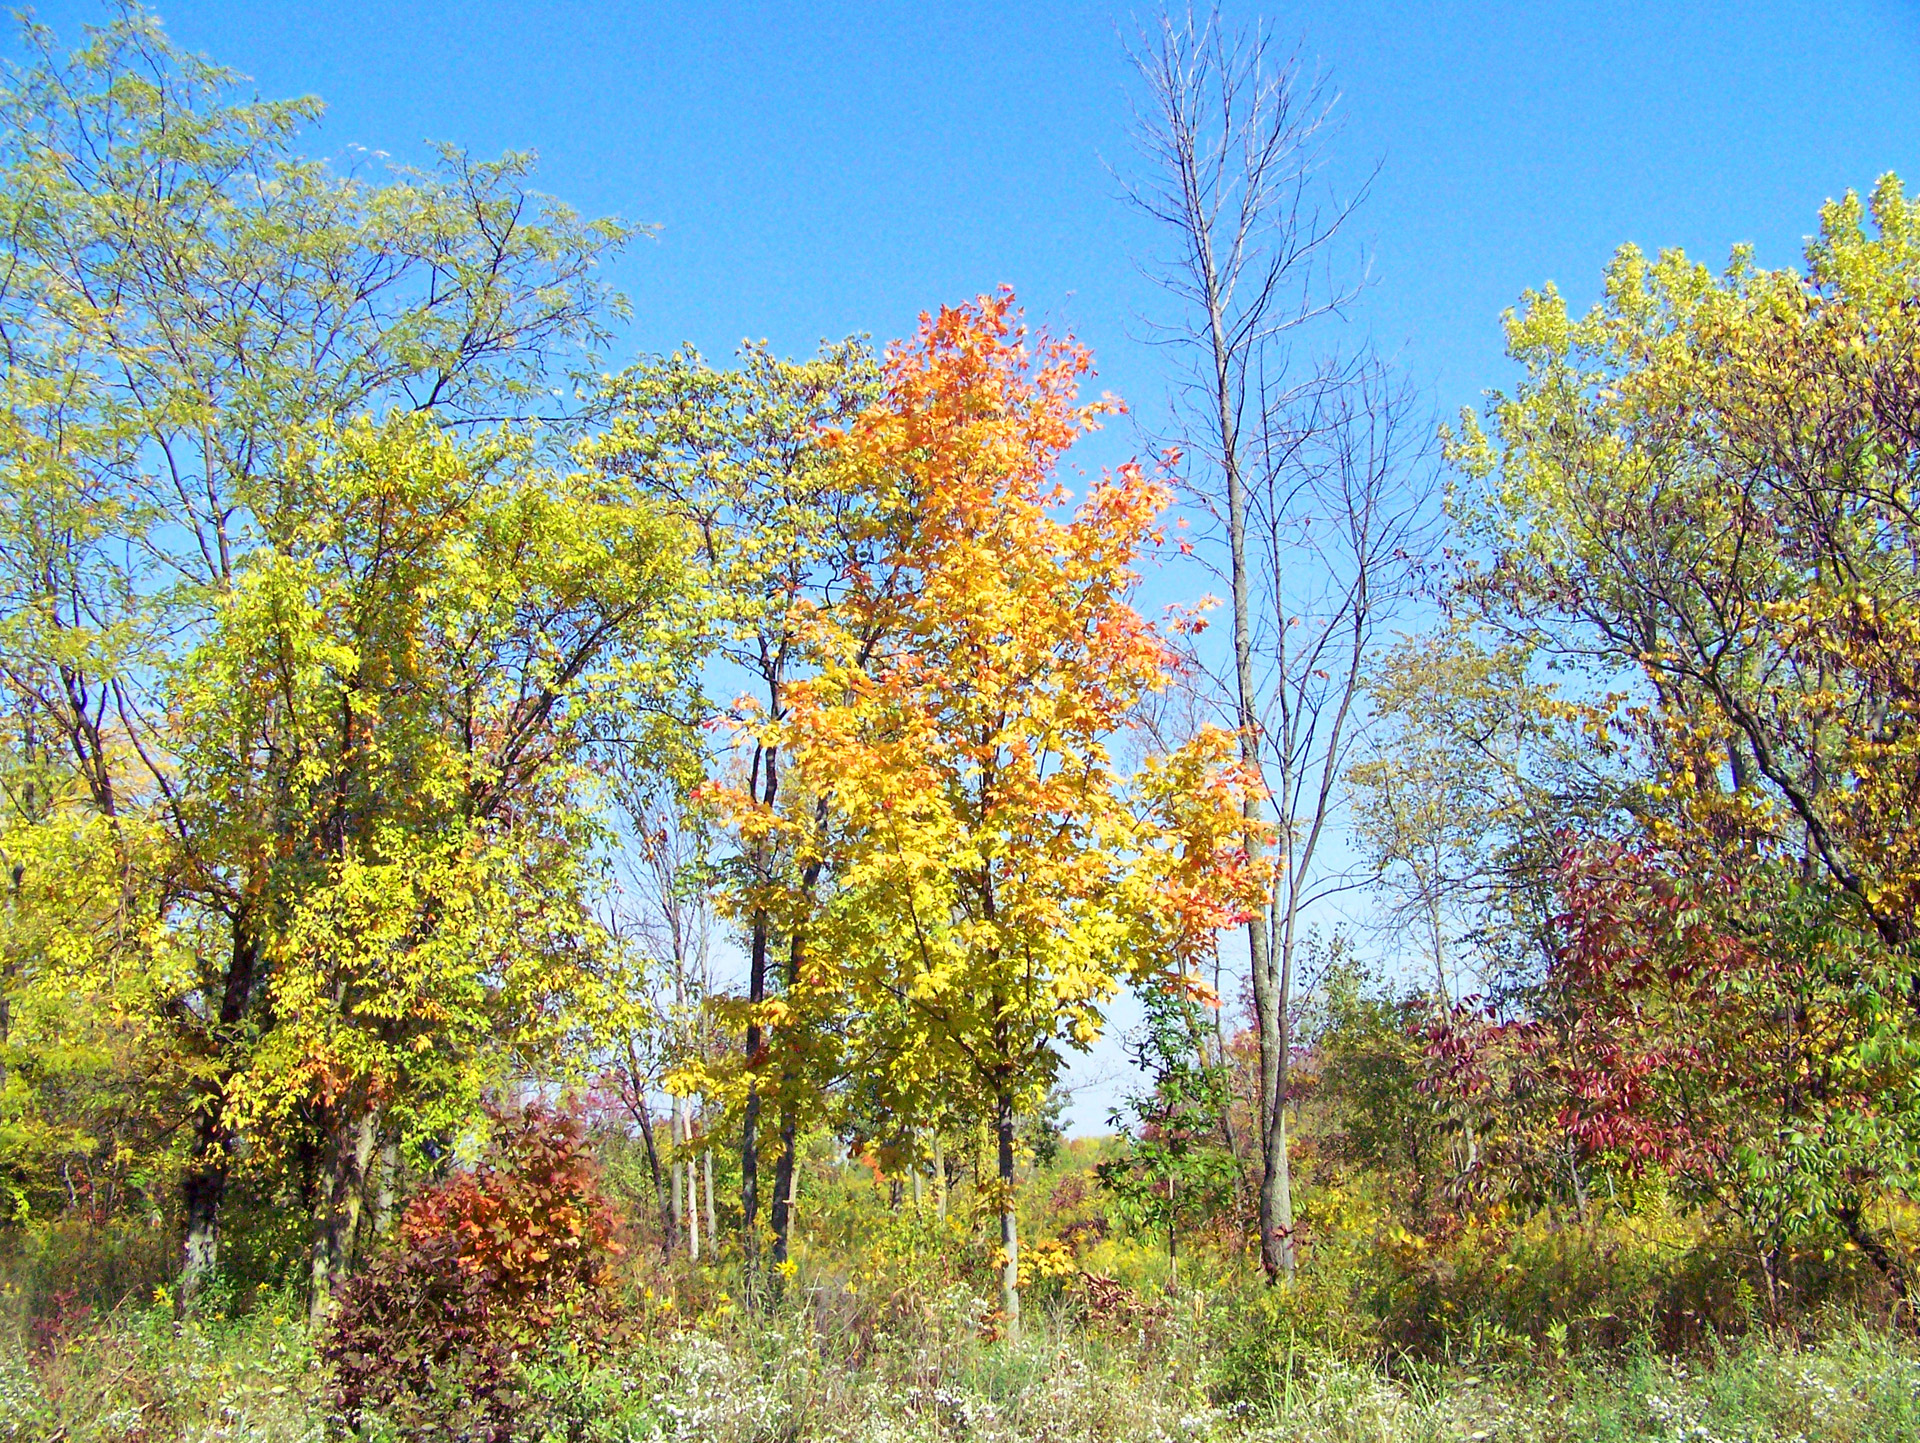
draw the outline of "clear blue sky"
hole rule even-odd
[[[1130,318],[1157,302],[1128,263],[1140,237],[1101,162],[1126,160],[1118,29],[1128,25],[1125,6],[1042,0],[997,4],[490,3],[162,0],[156,8],[179,40],[253,76],[264,94],[322,96],[329,114],[310,146],[328,154],[356,144],[409,157],[427,140],[452,140],[478,152],[536,148],[544,187],[587,211],[658,223],[660,234],[623,261],[616,278],[636,303],[632,346],[661,349],[687,339],[718,355],[749,334],[797,350],[828,334],[900,335],[923,307],[1011,282],[1038,316],[1069,323],[1097,349],[1104,384],[1146,407],[1163,392],[1158,356],[1129,343]],[[1505,376],[1496,318],[1524,287],[1551,277],[1584,300],[1609,252],[1624,239],[1720,258],[1734,240],[1754,240],[1765,263],[1793,260],[1822,200],[1894,168],[1920,176],[1920,5],[1876,0],[1778,4],[1392,4],[1351,1],[1264,11],[1330,69],[1346,98],[1348,162],[1386,165],[1364,219],[1379,280],[1365,318],[1377,339],[1403,352],[1447,412]],[[38,12],[64,34],[102,13],[99,5],[59,3]]]
[[[181,0],[156,6],[178,40],[254,77],[263,95],[319,94],[329,113],[307,148],[335,156],[355,145],[417,159],[426,140],[539,151],[542,187],[586,211],[659,225],[615,273],[636,308],[626,352],[692,342],[718,357],[747,335],[803,351],[824,336],[905,334],[921,309],[1010,282],[1036,317],[1070,327],[1096,349],[1103,384],[1151,412],[1165,392],[1161,355],[1128,339],[1160,299],[1131,268],[1143,237],[1102,163],[1126,164],[1122,7],[1050,0],[997,4],[496,3],[404,3]],[[1824,200],[1892,169],[1920,180],[1920,3],[1859,0],[1772,4],[1346,4],[1264,10],[1333,74],[1349,121],[1340,152],[1351,174],[1384,164],[1362,223],[1377,280],[1359,323],[1404,360],[1446,414],[1508,379],[1497,318],[1524,288],[1552,279],[1581,304],[1593,299],[1603,262],[1623,240],[1721,260],[1735,241],[1755,242],[1763,265],[1794,262]],[[1075,1103],[1076,1127],[1099,1128],[1115,1089],[1094,1081]],[[104,13],[98,5],[56,3],[38,9],[64,35]],[[1119,1053],[1111,1040],[1074,1070],[1082,1081],[1111,1076]]]

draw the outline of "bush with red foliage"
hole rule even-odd
[[[392,1244],[342,1291],[321,1353],[331,1369],[334,1406],[350,1428],[375,1415],[410,1437],[448,1437],[505,1443],[522,1404],[522,1359],[551,1344],[562,1329],[590,1347],[618,1311],[608,1266],[619,1250],[585,1145],[584,1131],[577,1119],[535,1103],[516,1115],[496,1115],[492,1149],[481,1167],[421,1191],[407,1207]]]
[[[1592,1184],[1662,1179],[1690,1201],[1723,1209],[1752,1240],[1772,1299],[1781,1268],[1793,1250],[1855,1248],[1874,1261],[1891,1288],[1909,1300],[1916,1291],[1888,1238],[1870,1220],[1882,1198],[1905,1196],[1920,1165],[1920,986],[1911,954],[1888,946],[1855,902],[1789,861],[1755,857],[1734,873],[1703,857],[1642,845],[1568,845],[1556,871],[1550,964],[1519,1015],[1504,1018],[1464,1008],[1426,1031],[1429,1091],[1463,1109],[1475,1127],[1483,1197],[1549,1195],[1563,1187],[1583,1218]]]

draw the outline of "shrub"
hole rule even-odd
[[[80,1218],[57,1218],[10,1229],[0,1242],[0,1276],[4,1276],[11,1305],[30,1318],[69,1313],[82,1305],[102,1314],[130,1299],[144,1301],[152,1296],[156,1287],[171,1282],[178,1268],[178,1236],[172,1228],[121,1217],[97,1224]]]
[[[1518,1226],[1476,1222],[1442,1243],[1390,1230],[1380,1236],[1374,1262],[1382,1275],[1372,1303],[1382,1316],[1383,1339],[1391,1352],[1497,1360],[1544,1350],[1550,1355],[1599,1354],[1642,1345],[1667,1353],[1698,1351],[1747,1331],[1758,1320],[1761,1282],[1752,1244],[1708,1217],[1651,1204],[1636,1214],[1607,1209],[1586,1225],[1540,1213]],[[1872,1288],[1871,1269],[1849,1254],[1822,1265],[1817,1256],[1795,1261],[1789,1272],[1809,1316],[1816,1307],[1845,1308]]]
[[[1236,1414],[1248,1411],[1271,1413],[1287,1405],[1307,1363],[1335,1358],[1358,1362],[1371,1358],[1377,1345],[1373,1321],[1358,1310],[1351,1289],[1337,1280],[1302,1274],[1291,1286],[1271,1287],[1258,1280],[1243,1281],[1241,1288],[1209,1299],[1207,1354],[1211,1362],[1208,1392],[1213,1402]]]
[[[391,1245],[342,1291],[322,1355],[331,1368],[334,1405],[350,1427],[377,1418],[409,1437],[448,1437],[505,1443],[529,1401],[524,1388],[527,1362],[554,1351],[591,1351],[620,1313],[607,1266],[618,1250],[576,1119],[534,1104],[515,1117],[497,1116],[493,1150],[482,1167],[427,1189],[410,1202]]]

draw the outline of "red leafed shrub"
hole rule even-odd
[[[493,1149],[479,1168],[422,1191],[407,1207],[393,1243],[342,1291],[322,1353],[332,1370],[335,1407],[352,1428],[368,1413],[382,1418],[408,1437],[455,1437],[483,1443],[506,1443],[523,1402],[519,1387],[521,1358],[553,1342],[556,1329],[580,1334],[588,1344],[616,1311],[608,1264],[619,1251],[576,1118],[533,1104],[516,1116],[497,1116]]]

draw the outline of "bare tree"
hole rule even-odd
[[[1260,1226],[1262,1262],[1270,1278],[1291,1277],[1296,1264],[1285,1114],[1294,964],[1302,914],[1327,890],[1317,872],[1353,725],[1363,660],[1414,570],[1425,499],[1405,482],[1422,447],[1410,423],[1411,394],[1370,356],[1302,364],[1294,353],[1311,323],[1341,315],[1359,293],[1364,274],[1342,275],[1335,249],[1373,177],[1342,200],[1324,182],[1328,146],[1336,132],[1337,97],[1326,80],[1260,26],[1232,27],[1218,9],[1163,11],[1127,50],[1141,83],[1133,136],[1143,164],[1126,195],[1171,241],[1143,267],[1177,304],[1151,337],[1181,358],[1172,438],[1185,454],[1192,492],[1223,529],[1232,613],[1232,669],[1221,688],[1240,734],[1243,761],[1261,771],[1268,797],[1247,802],[1248,846],[1261,849],[1272,803],[1273,879],[1270,908],[1248,923],[1249,968],[1259,1042]]]
[[[1267,1264],[1290,1276],[1294,1258],[1285,1108],[1302,919],[1322,900],[1355,884],[1351,876],[1322,865],[1353,743],[1368,718],[1362,703],[1369,659],[1416,589],[1431,537],[1430,426],[1415,391],[1381,362],[1370,358],[1326,371],[1336,377],[1272,444],[1263,443],[1250,484],[1249,527],[1260,557],[1250,579],[1258,760],[1273,802],[1278,845],[1269,907],[1270,949],[1265,977],[1256,968],[1253,985],[1261,1044],[1264,1125],[1262,1218],[1271,1217],[1279,1256]],[[1269,410],[1263,430],[1280,431]]]

